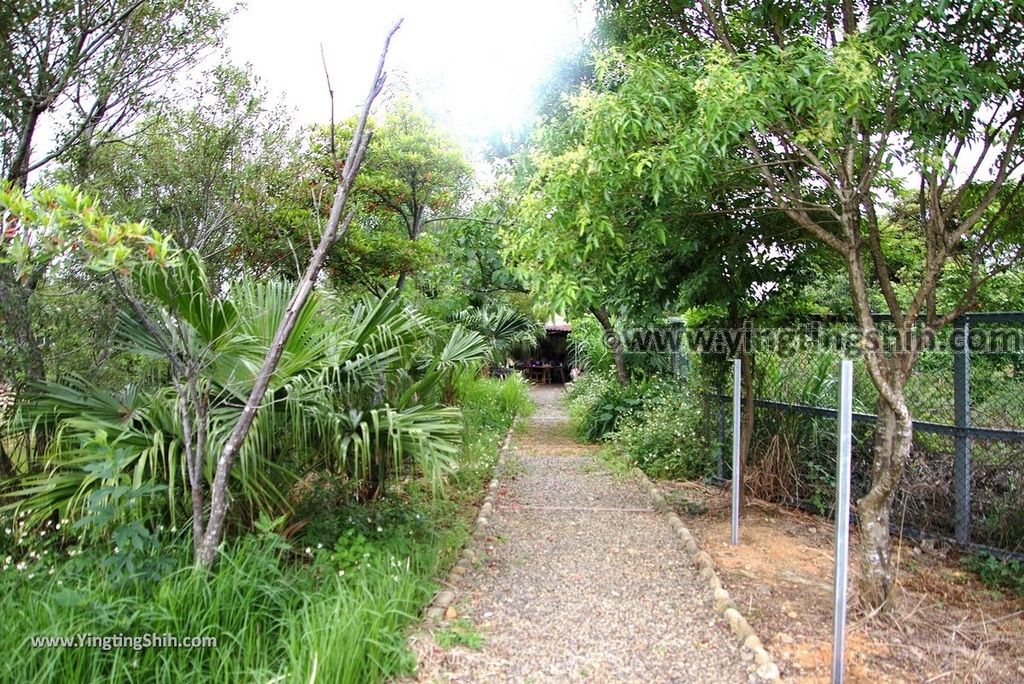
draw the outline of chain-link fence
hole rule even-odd
[[[906,386],[906,399],[915,423],[910,457],[894,501],[891,524],[904,532],[950,537],[962,543],[1024,553],[1024,312],[1020,313],[966,314],[922,353]],[[855,496],[863,495],[869,487],[877,393],[855,345],[840,343],[860,339],[853,325],[817,325],[798,334],[813,339],[813,344],[791,344],[781,350],[777,339],[767,341],[751,335],[755,407],[746,481],[752,493],[761,498],[807,507],[829,516],[834,502],[839,360],[844,356],[855,359],[853,487]],[[701,387],[706,398],[704,427],[710,443],[716,444],[721,478],[730,476],[731,365],[728,352],[692,354],[685,361],[687,381]],[[892,344],[894,335],[887,321],[877,322],[882,343]]]

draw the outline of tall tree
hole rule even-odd
[[[416,243],[430,223],[442,221],[459,215],[461,203],[469,189],[472,178],[472,170],[457,143],[425,114],[414,107],[410,100],[400,97],[393,101],[387,113],[372,125],[373,138],[369,157],[357,190],[360,202],[370,215],[369,220],[377,219],[380,223],[391,222],[402,230],[409,241]],[[397,285],[400,290],[411,273],[403,268],[398,277]]]
[[[312,201],[302,186],[303,174],[298,165],[298,139],[290,131],[291,123],[283,107],[268,104],[268,95],[250,71],[220,64],[196,84],[184,91],[185,103],[161,108],[140,118],[129,133],[101,146],[94,154],[82,187],[103,198],[106,210],[123,217],[145,217],[157,230],[172,235],[181,249],[194,249],[202,255],[207,271],[216,283],[245,272],[262,273],[275,270],[297,277],[295,262],[309,257],[309,235],[317,229]],[[74,166],[60,173],[61,180],[74,181]]]
[[[690,268],[687,263],[701,247],[693,233],[686,228],[692,206],[655,194],[634,175],[632,162],[623,158],[611,135],[628,111],[616,111],[623,98],[587,88],[567,101],[561,118],[554,117],[538,131],[528,163],[527,186],[511,227],[505,230],[506,259],[531,290],[535,300],[562,314],[587,314],[595,316],[612,348],[617,376],[622,384],[629,384],[629,371],[623,347],[617,342],[622,319],[646,322],[658,316],[675,300],[682,278]]]
[[[9,184],[26,188],[31,175],[55,160],[74,158],[81,169],[86,167],[97,136],[122,129],[138,113],[146,100],[178,71],[194,62],[202,51],[218,43],[226,16],[211,0],[27,0],[0,4],[0,153],[0,176]],[[0,360],[0,376],[6,381],[44,378],[45,370],[40,342],[33,326],[32,295],[47,273],[48,263],[42,263],[17,279],[10,266],[0,266],[0,327],[10,339],[14,354]],[[41,152],[40,134],[49,116],[55,121],[52,143]]]
[[[223,539],[230,499],[228,478],[257,417],[292,334],[303,317],[329,253],[352,222],[356,209],[346,207],[371,139],[367,124],[372,106],[384,85],[384,65],[391,39],[400,26],[400,21],[388,32],[371,85],[354,128],[339,175],[329,218],[301,276],[283,307],[262,360],[251,359],[256,369],[250,387],[241,391],[247,398],[223,442],[215,445],[210,441],[210,400],[202,376],[204,350],[189,354],[189,341],[180,345],[176,337],[190,337],[186,325],[176,326],[172,316],[162,321],[150,314],[141,298],[133,294],[124,275],[133,271],[127,267],[131,259],[144,260],[137,272],[152,292],[160,291],[166,300],[182,297],[188,325],[203,327],[214,340],[231,334],[230,323],[237,314],[230,303],[213,297],[195,252],[186,252],[174,275],[166,270],[177,256],[173,241],[144,224],[121,224],[97,209],[84,195],[66,186],[43,190],[28,197],[19,189],[0,191],[0,206],[13,229],[7,250],[0,257],[19,274],[64,253],[88,253],[87,268],[109,274],[128,302],[138,323],[148,336],[153,349],[167,358],[177,398],[177,417],[180,421],[185,461],[192,501],[194,549],[197,566],[212,568]],[[208,497],[205,479],[208,451],[218,450]],[[476,341],[463,339],[463,347],[477,345]]]
[[[653,186],[688,193],[742,167],[760,174],[765,204],[780,209],[811,238],[836,254],[844,263],[854,316],[863,336],[863,359],[879,394],[870,489],[857,503],[863,555],[860,595],[871,608],[888,606],[895,577],[890,555],[890,507],[910,451],[913,424],[904,389],[925,344],[956,316],[970,309],[983,289],[1022,257],[1020,226],[1009,220],[1022,185],[1024,106],[1024,3],[987,1],[810,2],[797,5],[745,1],[718,3],[629,0],[602,2],[605,23],[619,39],[631,42],[637,56],[624,58],[625,64],[653,64],[665,87],[637,111],[665,130],[658,139],[634,140],[638,172]],[[888,226],[921,249],[923,266],[898,287],[893,278],[891,242],[882,238]],[[896,346],[879,345],[871,302],[882,301],[893,321]],[[912,189],[915,211],[894,223],[889,198]],[[668,102],[685,103],[687,115],[667,117]],[[664,40],[655,47],[648,38],[653,32]]]

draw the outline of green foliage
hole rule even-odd
[[[0,10],[0,89],[6,94],[0,103],[0,175],[6,180],[27,181],[27,175],[54,157],[86,163],[97,135],[123,129],[146,103],[160,99],[176,74],[195,64],[206,51],[222,42],[224,25],[233,10],[225,10],[210,0],[164,0],[141,3],[119,0],[84,6],[74,0],[27,0],[15,4],[7,2]],[[46,148],[33,143],[41,138],[50,138],[51,146]]]
[[[440,381],[486,355],[487,342],[458,326],[445,334],[391,293],[379,300],[365,299],[346,309],[327,296],[315,295],[304,310],[268,389],[272,400],[258,416],[232,475],[238,495],[250,510],[288,510],[287,492],[305,472],[323,467],[377,487],[413,465],[436,483],[454,466],[462,431],[458,410],[429,399]],[[70,378],[64,383],[38,384],[11,429],[29,434],[45,426],[51,435],[42,468],[25,471],[14,491],[15,506],[31,509],[37,521],[55,512],[72,521],[82,517],[95,490],[109,483],[90,474],[107,456],[92,448],[99,434],[120,453],[121,472],[135,488],[145,484],[167,485],[167,522],[173,524],[178,506],[185,505],[182,435],[175,387],[167,386],[145,391],[132,386],[119,393],[106,393],[80,378]],[[291,285],[277,281],[236,283],[224,295],[214,296],[196,253],[186,252],[178,269],[144,268],[137,284],[158,305],[155,332],[125,314],[121,320],[123,340],[140,353],[160,357],[168,340],[181,357],[199,365],[210,402],[209,451],[216,454],[232,430],[261,358],[270,344],[291,295]],[[206,478],[212,478],[214,458],[207,458]]]
[[[76,189],[66,185],[39,187],[28,193],[17,187],[6,187],[0,183],[0,213],[3,223],[0,239],[0,263],[12,265],[20,278],[25,281],[32,270],[64,254],[76,254],[86,269],[99,273],[122,271],[141,263],[153,263],[162,268],[172,265],[177,255],[177,250],[171,238],[155,230],[144,222],[125,223],[100,210],[94,199]]]
[[[637,410],[642,406],[646,385],[642,382],[634,382],[627,388],[622,386],[611,371],[585,373],[574,383],[567,396],[571,421],[574,431],[579,438],[589,442],[598,441],[616,429],[618,420],[626,414]]]
[[[175,568],[156,579],[139,573],[114,582],[101,568],[107,549],[90,549],[62,562],[17,569],[13,566],[0,571],[3,611],[10,617],[0,639],[10,655],[5,672],[22,682],[143,680],[156,682],[252,680],[357,682],[378,681],[410,671],[415,662],[405,649],[405,628],[431,594],[432,546],[425,545],[402,567],[376,562],[355,575],[319,577],[310,567],[288,563],[280,537],[268,534],[246,538],[225,552],[217,574],[210,576],[193,568],[186,543],[173,546]],[[30,647],[31,636],[90,634],[167,635],[216,637],[215,649],[148,648],[144,650],[83,648],[47,649]]]
[[[422,228],[428,212],[443,212],[455,209],[467,188],[472,171],[459,146],[451,137],[407,98],[399,98],[392,103],[382,118],[373,124],[374,136],[357,184],[357,190],[371,214],[396,219],[411,233]],[[408,235],[411,239],[418,237],[416,233]],[[346,136],[340,131],[341,140]]]
[[[463,544],[472,511],[461,507],[477,500],[496,457],[496,447],[519,410],[528,410],[528,388],[521,379],[482,379],[467,371],[456,378],[457,393],[464,405],[465,439],[457,458],[459,467],[442,497],[431,496],[429,482],[407,478],[395,482],[383,498],[358,503],[352,483],[322,473],[295,487],[297,522],[260,515],[254,532],[228,544],[214,575],[195,570],[184,531],[154,527],[149,532],[152,543],[138,546],[127,536],[83,545],[67,527],[47,522],[36,528],[29,524],[26,512],[0,519],[6,531],[0,539],[0,552],[8,557],[0,567],[0,610],[10,617],[0,635],[0,645],[11,653],[5,672],[19,681],[186,681],[377,682],[412,673],[416,660],[406,647],[407,629],[436,590],[432,580]],[[216,637],[216,649],[31,649],[30,637],[83,634],[167,634]],[[452,642],[477,647],[479,635],[460,626],[453,628]],[[131,565],[119,561],[127,554],[134,558]]]
[[[980,580],[987,586],[994,589],[1009,590],[1024,597],[1024,563],[1013,559],[1001,559],[989,554],[979,554],[977,555],[966,556],[961,560],[964,566],[977,574]]]
[[[471,187],[472,169],[458,143],[432,119],[403,96],[392,101],[383,115],[367,122],[373,136],[352,195],[359,208],[352,230],[353,249],[336,249],[327,266],[336,286],[361,288],[379,293],[394,285],[401,275],[419,275],[440,258],[433,240],[422,240],[447,219],[460,214],[461,203]],[[333,190],[336,179],[330,130],[326,125],[311,129],[305,155],[315,170],[309,179],[314,191],[326,196],[324,189]],[[336,141],[347,140],[356,121],[349,120],[336,125],[334,133]]]
[[[105,208],[117,217],[146,217],[148,222],[186,249],[198,250],[213,281],[222,282],[247,273],[275,273],[295,277],[295,260],[308,261],[310,235],[319,233],[314,208],[306,183],[309,173],[298,167],[299,144],[284,106],[270,107],[268,93],[259,86],[257,78],[248,70],[219,64],[185,91],[182,104],[149,112],[134,124],[134,133],[100,145],[92,156],[83,186],[103,198]],[[80,169],[68,167],[58,175],[73,180]]]
[[[567,400],[574,430],[580,438],[589,441],[605,440],[630,462],[654,477],[700,479],[710,474],[713,466],[711,450],[702,427],[702,407],[695,394],[672,377],[655,375],[635,378],[629,388],[623,388],[611,370],[601,372],[589,372],[580,377],[569,392]]]
[[[585,316],[573,321],[572,331],[568,335],[569,346],[568,351],[569,360],[583,371],[590,371],[603,372],[612,368],[614,363],[612,352],[605,342],[605,332],[595,317]]]
[[[475,202],[469,211],[460,212],[459,218],[431,223],[431,230],[421,240],[430,244],[436,257],[431,267],[420,270],[416,282],[418,289],[432,297],[441,298],[456,311],[468,306],[485,308],[504,305],[513,305],[513,299],[527,295],[525,289],[508,267],[502,255],[503,243],[501,230],[517,202],[514,189],[506,179],[499,179],[493,187],[476,189],[484,196]]]
[[[466,309],[455,314],[454,320],[477,332],[489,343],[491,350],[489,362],[496,365],[504,365],[507,358],[518,353],[524,348],[530,348],[543,332],[541,325],[534,319],[505,306],[498,306],[493,308],[480,308]]]
[[[635,465],[652,477],[699,480],[711,475],[715,465],[702,423],[702,410],[699,398],[673,378],[652,380],[646,383],[642,406],[636,410],[628,412],[617,420],[615,432],[605,437]]]
[[[529,396],[529,385],[521,375],[515,373],[504,379],[481,378],[469,373],[463,373],[458,377],[455,388],[464,421],[463,450],[454,478],[461,490],[478,491],[483,487],[493,468],[498,456],[496,448],[516,417],[529,415],[533,408]]]

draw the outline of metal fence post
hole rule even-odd
[[[832,684],[842,684],[844,677],[845,649],[845,628],[847,601],[847,585],[849,544],[850,486],[852,427],[852,389],[853,369],[852,360],[846,359],[841,361],[840,402],[838,420],[837,489],[835,520],[836,537],[832,669]]]
[[[954,320],[953,339],[954,422],[957,432],[954,440],[954,471],[953,475],[955,500],[955,538],[958,543],[965,544],[970,541],[971,512],[971,438],[967,431],[970,426],[970,324],[967,315]]]
[[[740,462],[741,402],[741,360],[737,358],[734,362],[733,385],[733,439],[732,462],[732,506],[731,545],[739,545],[739,516],[741,479]]]

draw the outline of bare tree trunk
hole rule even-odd
[[[629,371],[625,359],[623,345],[622,341],[618,337],[609,317],[607,310],[603,307],[590,307],[591,312],[599,322],[605,334],[605,342],[610,345],[612,349],[616,372],[619,383],[624,387],[628,387],[630,383]]]
[[[28,176],[30,172],[31,164],[32,141],[41,115],[45,110],[33,105],[26,115],[21,127],[21,132],[7,176],[6,180],[15,186],[26,189],[28,185]]]
[[[874,436],[871,486],[868,492],[857,503],[861,540],[862,570],[858,585],[861,599],[870,608],[883,608],[891,604],[894,575],[891,559],[890,536],[890,514],[893,496],[909,457],[912,438],[912,422],[905,405],[894,408],[884,398],[880,398],[876,409],[878,417]],[[903,393],[900,386],[900,400]]]
[[[354,216],[353,210],[343,216],[351,189],[363,161],[371,136],[366,130],[366,123],[373,103],[383,87],[383,68],[391,38],[401,25],[398,21],[387,35],[370,90],[351,140],[328,222],[320,241],[286,309],[239,419],[224,446],[217,463],[210,495],[210,513],[201,542],[197,544],[197,564],[208,569],[212,567],[223,536],[229,501],[228,490],[230,470],[259,410],[271,379],[283,353],[284,348],[301,312],[310,296],[327,255],[338,239],[347,229]]]

